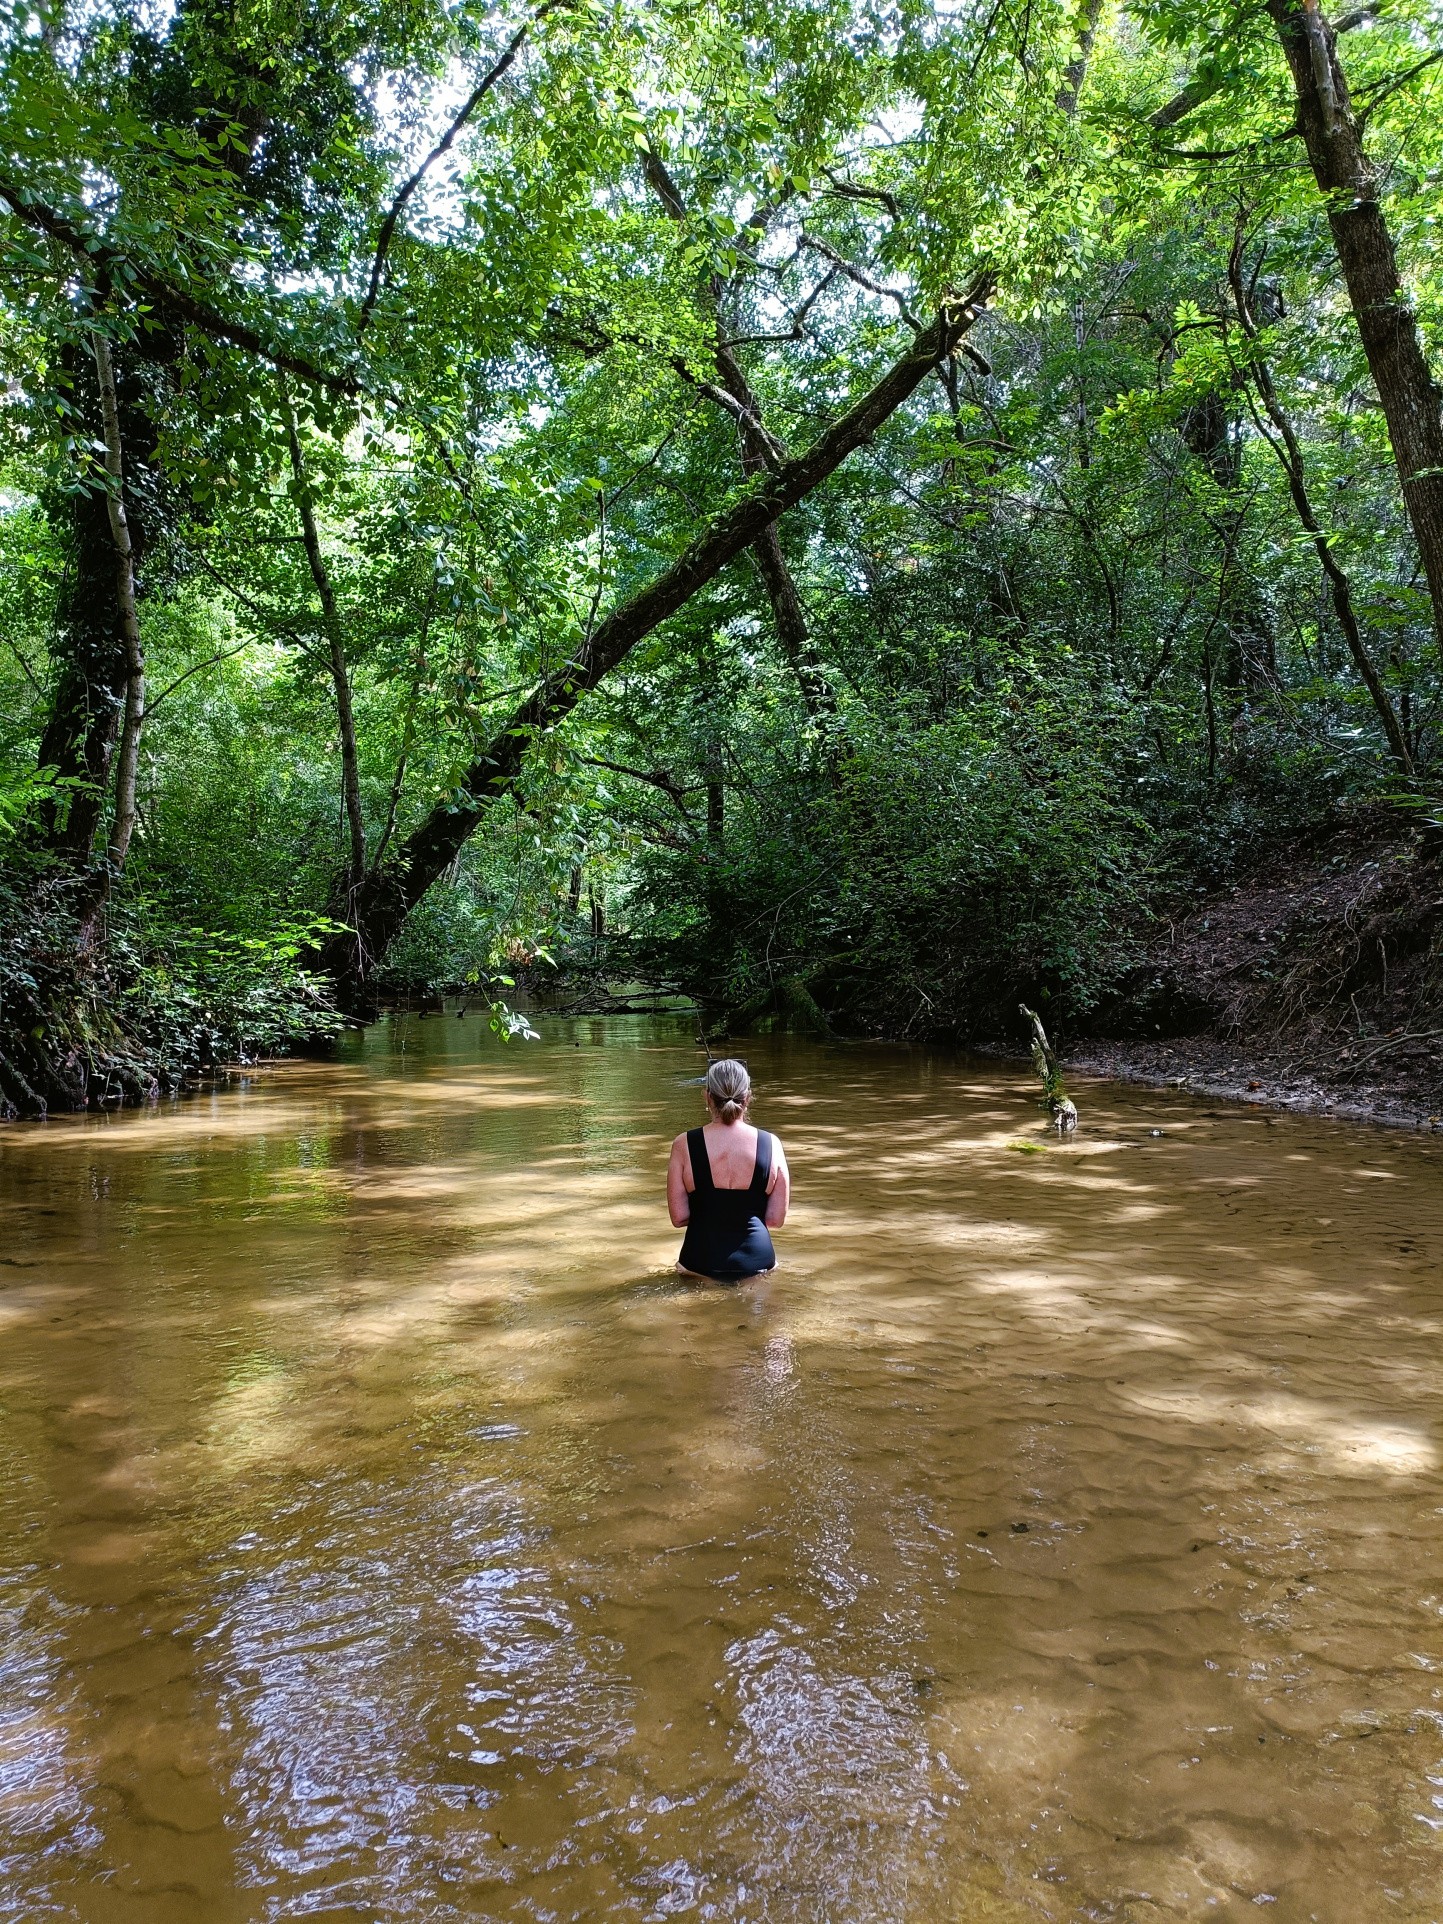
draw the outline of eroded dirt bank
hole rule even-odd
[[[1424,1128],[1443,1128],[1443,869],[1437,845],[1389,817],[1371,817],[1279,853],[1240,883],[1167,924],[1092,1036],[1075,1037],[1065,1055],[1075,1071],[1159,1085],[1183,1086],[1201,1093]]]

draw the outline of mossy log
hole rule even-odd
[[[790,975],[781,978],[728,1013],[725,1025],[727,1033],[745,1033],[755,1025],[770,1018],[779,1026],[793,1032],[831,1039],[834,1033],[826,1013],[811,993],[802,976]]]
[[[1030,1046],[1033,1065],[1043,1085],[1042,1105],[1048,1110],[1060,1135],[1068,1133],[1077,1128],[1078,1116],[1075,1105],[1066,1093],[1060,1066],[1049,1042],[1040,1016],[1024,1004],[1019,1004],[1020,1013],[1030,1026]]]

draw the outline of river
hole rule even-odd
[[[699,1118],[699,1053],[682,1024],[645,1018],[546,1023],[541,1043],[504,1045],[453,1015],[383,1022],[328,1064],[289,1064],[158,1110],[0,1131],[0,1916],[104,1924],[714,1919],[783,1924],[1016,1924],[1210,1919],[1426,1924],[1443,1917],[1443,1475],[1443,1184],[1434,1140],[1088,1083],[1076,1142],[1049,1142],[1024,1073],[944,1055],[773,1039],[748,1044],[761,1121],[785,1139],[797,1191],[776,1274],[736,1291],[683,1284],[660,1191],[669,1139]]]

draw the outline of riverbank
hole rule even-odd
[[[328,1044],[348,1026],[325,982],[302,966],[316,923],[283,923],[264,938],[174,925],[153,917],[143,899],[114,899],[98,929],[87,925],[86,879],[53,867],[15,861],[0,876],[0,1122],[125,1107],[206,1085],[229,1067]]]
[[[1159,1088],[1174,1088],[1228,1100],[1412,1129],[1443,1132],[1443,1094],[1434,1075],[1420,1076],[1406,1069],[1382,1081],[1348,1079],[1346,1050],[1330,1061],[1323,1053],[1302,1061],[1294,1051],[1245,1048],[1215,1037],[1199,1036],[1150,1043],[1105,1041],[1083,1044],[1065,1056],[1069,1072]]]
[[[1296,1110],[1426,1129],[1443,1128],[1443,876],[1435,846],[1390,813],[1377,812],[1280,851],[1236,885],[1167,922],[1110,1007],[1101,1012],[1094,1034],[1071,1039],[1064,1058],[1075,1072]]]

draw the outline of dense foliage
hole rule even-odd
[[[519,967],[648,980],[735,1014],[902,1034],[995,1032],[1024,995],[1075,1021],[1113,994],[1157,915],[1279,841],[1366,800],[1426,811],[1436,788],[1443,605],[1443,434],[1437,386],[1443,18],[1426,0],[1326,20],[1309,0],[1256,0],[1220,15],[1186,0],[885,8],[841,0],[553,0],[532,9],[216,0],[56,2],[6,13],[0,107],[0,360],[7,431],[0,484],[1,1101],[32,1108],[318,1032],[394,985],[473,986],[502,1005]]]

